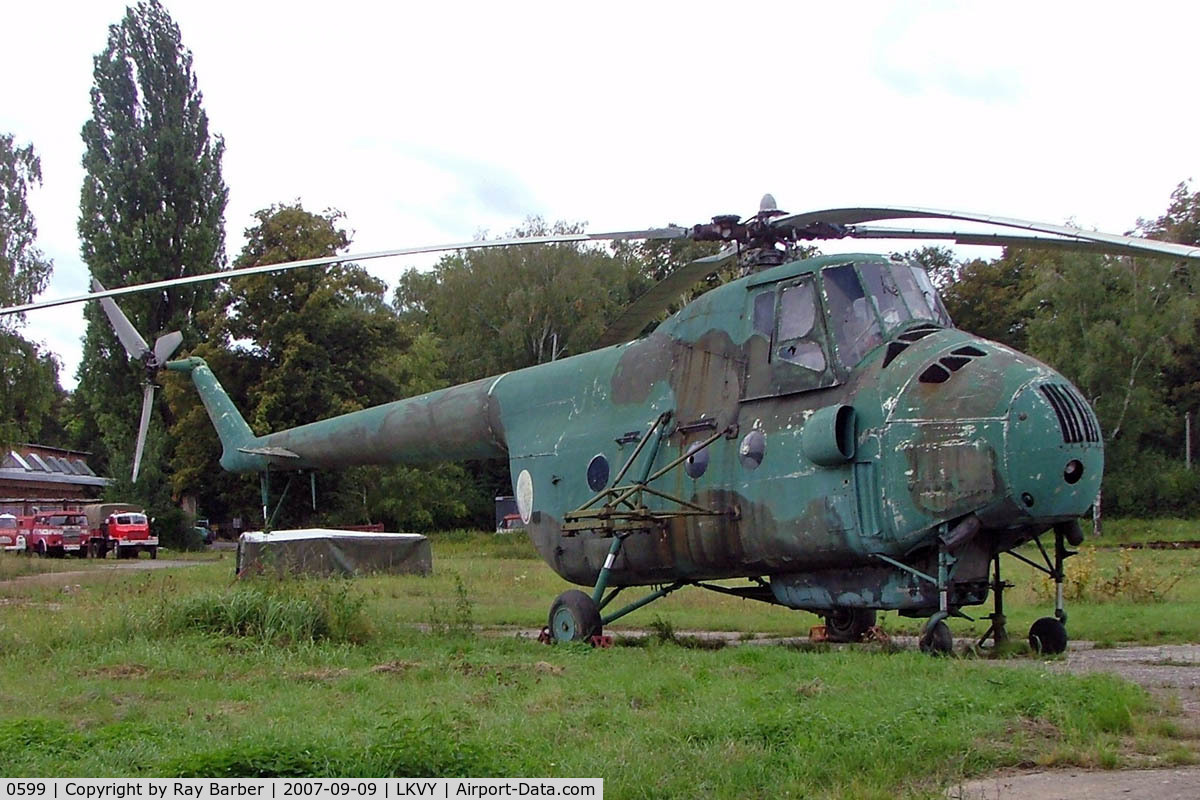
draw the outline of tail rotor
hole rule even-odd
[[[131,361],[142,362],[145,372],[143,399],[132,469],[132,481],[136,483],[147,436],[156,386],[154,379],[158,370],[162,368],[182,343],[183,337],[179,331],[167,333],[157,338],[152,349],[112,299],[106,297],[99,300],[118,338]],[[102,292],[106,289],[93,277],[92,285],[95,292]]]

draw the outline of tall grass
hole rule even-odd
[[[296,580],[275,580],[263,579],[220,590],[211,590],[165,599],[157,610],[155,629],[157,633],[168,635],[196,632],[246,638],[262,644],[288,645],[326,641],[360,643],[370,637],[371,629],[364,611],[365,599],[362,595],[351,591],[350,584],[342,581]]]

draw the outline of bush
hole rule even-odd
[[[157,510],[153,515],[152,532],[157,533],[161,546],[172,550],[191,551],[202,550],[204,545],[203,538],[196,530],[182,510],[172,507],[164,510]]]

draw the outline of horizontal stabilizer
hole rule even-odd
[[[244,448],[238,447],[238,451],[246,454],[253,455],[294,459],[300,458],[299,454],[285,448],[279,447],[262,447]]]

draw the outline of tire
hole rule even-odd
[[[157,558],[157,546],[152,546],[148,548],[149,556],[152,560]]]
[[[598,608],[590,596],[579,590],[568,590],[557,597],[551,606],[548,621],[551,638],[556,642],[579,641],[588,641],[593,637],[602,633],[602,621]]]
[[[1064,624],[1055,617],[1044,617],[1037,620],[1031,627],[1028,639],[1030,647],[1035,653],[1046,655],[1057,655],[1065,651],[1068,640],[1067,632]]]
[[[919,640],[920,651],[932,655],[945,655],[951,653],[953,648],[953,637],[948,627],[944,621],[939,620],[936,624],[924,630]]]
[[[47,554],[47,550],[44,541],[38,541],[36,549],[36,555],[40,558],[45,558]]]
[[[872,609],[866,609],[843,607],[838,607],[824,617],[827,637],[828,641],[838,643],[858,642],[869,629],[876,625],[876,611]]]

